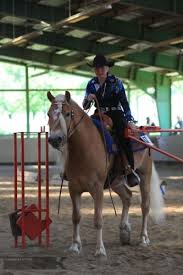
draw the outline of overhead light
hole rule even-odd
[[[115,58],[119,58],[125,56],[125,52],[123,50],[122,52],[118,52],[110,54],[110,56],[108,57],[115,59]]]
[[[65,19],[60,21],[61,22],[57,22],[55,25],[55,27],[59,27],[63,25],[76,23],[78,22],[86,19],[89,18],[89,15],[83,14],[82,16],[82,13],[77,13],[79,14],[76,14]]]
[[[169,44],[173,45],[178,44],[183,42],[183,37],[177,37],[179,38],[175,38],[174,41],[173,41]]]
[[[96,41],[100,43],[107,42],[114,39],[116,37],[112,36],[105,36],[100,38]]]
[[[131,65],[132,63],[128,61],[124,60],[116,62],[115,61],[115,65],[123,67]]]
[[[170,72],[165,74],[168,76],[178,76],[180,74],[177,72]]]
[[[28,33],[26,34],[13,39],[11,42],[13,45],[19,45],[29,41],[30,40],[31,40],[43,34],[43,32],[41,31],[33,31],[35,32]]]
[[[1,48],[3,47],[4,49],[4,47],[13,46],[20,46],[25,43],[26,43],[31,40],[43,34],[43,32],[41,31],[33,31],[35,32],[28,33],[24,35],[17,37],[11,40],[11,41],[4,44],[3,44]]]
[[[138,51],[142,51],[146,49],[151,48],[153,44],[151,43],[139,42],[141,43],[136,43],[128,46],[128,48],[133,49]]]
[[[59,21],[53,25],[52,26],[52,27],[48,27],[48,31],[50,28],[53,30],[58,29],[63,26],[76,23],[84,20],[90,17],[91,16],[96,14],[102,11],[104,11],[112,8],[112,6],[111,5],[120,1],[121,0],[110,0],[112,1],[107,1],[106,3],[99,5],[97,5],[93,7],[88,8],[78,13],[68,17],[67,18],[60,21]]]
[[[78,38],[83,38],[89,35],[90,33],[91,35],[91,32],[83,30],[77,29],[73,29],[75,30],[72,30],[66,33],[67,36],[70,36]]]
[[[63,49],[61,50],[56,52],[57,54],[62,55],[70,52],[71,51],[67,49]]]
[[[50,27],[51,25],[51,24],[42,20],[41,21],[33,26],[33,29],[40,30],[40,31]]]
[[[161,41],[154,44],[153,47],[156,48],[166,46],[170,44],[171,45],[178,44],[183,42],[183,36],[181,36],[179,37],[171,38],[167,40]]]
[[[112,9],[112,5],[110,4],[106,4],[105,9]]]
[[[94,59],[95,55],[93,55],[85,57],[85,59],[90,61]]]

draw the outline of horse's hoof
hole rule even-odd
[[[121,245],[129,245],[130,243],[131,233],[131,229],[129,224],[127,225],[126,223],[125,225],[120,227],[120,241]]]
[[[148,237],[149,236],[142,236],[141,239],[141,243],[140,244],[145,247],[150,245],[150,241]]]
[[[75,253],[76,254],[80,254],[80,253],[82,249],[81,244],[76,243],[72,243],[72,244],[69,249],[69,251]]]
[[[106,256],[106,252],[104,247],[101,247],[97,249],[95,253],[96,258],[97,257],[100,256]]]

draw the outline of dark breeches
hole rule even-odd
[[[131,166],[133,170],[134,168],[134,160],[132,148],[130,141],[130,139],[125,138],[125,129],[127,126],[127,122],[122,111],[118,110],[114,110],[116,111],[112,111],[106,112],[106,116],[107,115],[112,119],[113,123],[113,127],[116,132],[117,138],[120,146],[120,150],[125,153],[129,163]]]

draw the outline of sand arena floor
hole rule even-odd
[[[9,223],[8,214],[13,211],[13,193],[12,172],[10,168],[5,166],[0,167],[0,270],[0,274],[6,275],[17,274],[15,275],[44,274],[127,274],[149,275],[160,274],[183,275],[183,166],[176,164],[156,164],[160,177],[167,181],[167,187],[165,199],[165,206],[166,220],[162,225],[157,225],[149,218],[149,235],[151,242],[150,247],[143,247],[138,245],[141,223],[141,213],[138,193],[134,194],[132,205],[130,209],[130,220],[132,228],[131,245],[127,246],[121,246],[119,240],[119,224],[121,209],[121,203],[118,197],[113,193],[113,197],[118,214],[115,218],[108,191],[105,191],[104,210],[104,228],[103,232],[104,242],[107,253],[107,258],[103,258],[96,259],[94,255],[96,240],[96,235],[93,225],[93,202],[91,198],[87,193],[83,195],[82,204],[81,239],[82,237],[83,250],[80,256],[72,255],[68,250],[72,236],[71,207],[71,203],[66,185],[63,189],[60,214],[61,215],[57,215],[57,209],[59,188],[58,184],[50,184],[50,209],[53,222],[51,226],[51,244],[50,248],[40,247],[34,242],[27,240],[27,248],[23,250],[21,247],[15,249]],[[36,202],[36,184],[31,183],[27,184],[27,203]]]

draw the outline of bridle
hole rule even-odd
[[[59,109],[58,113],[58,117],[54,124],[50,130],[54,130],[58,125],[59,124],[61,124],[61,115],[65,118],[70,116],[70,122],[68,127],[67,128],[67,137],[63,145],[62,143],[62,146],[64,146],[68,141],[74,133],[78,127],[79,125],[82,121],[86,114],[84,110],[82,115],[78,121],[74,126],[75,127],[71,128],[72,123],[74,120],[75,114],[73,109],[72,108],[71,106],[70,110],[64,114],[62,112],[62,105],[66,104],[70,106],[70,104],[68,103],[63,102],[59,101],[61,102],[55,102],[51,103],[57,105]],[[88,113],[90,109],[89,107],[89,110],[86,112]],[[66,124],[67,126],[67,123]]]

